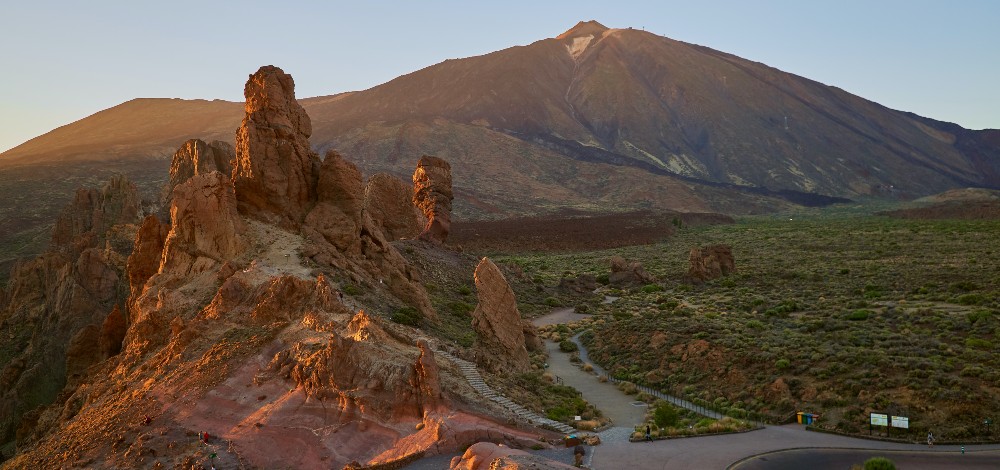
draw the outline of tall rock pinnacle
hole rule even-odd
[[[308,139],[312,131],[310,118],[295,99],[293,78],[279,68],[272,66],[262,66],[245,84],[246,114],[236,136],[236,159],[232,177],[236,192],[240,213],[288,227],[298,226],[304,218],[311,202],[316,199],[315,191],[319,158],[310,148]]]

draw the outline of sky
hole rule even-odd
[[[833,86],[893,108],[976,129],[1000,127],[1000,0],[931,1],[921,0],[798,0],[580,1],[510,0],[489,2],[424,0],[376,1],[106,1],[0,0],[0,151],[133,98],[162,97],[243,101],[242,90],[247,76],[268,63],[279,66],[296,79],[296,95],[301,98],[370,88],[396,77],[453,58],[474,56],[555,36],[582,20],[596,20],[611,28],[641,28],[663,36],[720,50]]]

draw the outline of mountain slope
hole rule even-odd
[[[312,145],[321,153],[334,148],[369,174],[387,172],[408,179],[413,164],[423,154],[436,155],[455,163],[456,216],[468,219],[544,214],[562,210],[605,212],[640,209],[745,213],[772,210],[792,204],[821,204],[862,197],[914,198],[959,187],[1000,187],[1000,130],[976,131],[891,109],[832,87],[725,53],[631,29],[609,29],[594,21],[581,23],[557,37],[470,58],[444,61],[364,91],[300,100],[313,122]],[[26,252],[38,252],[37,241],[44,224],[69,197],[71,188],[105,179],[109,168],[127,172],[146,194],[157,193],[167,157],[188,138],[231,141],[240,118],[241,105],[222,101],[143,99],[127,102],[46,134],[0,155],[0,191],[21,197],[0,206],[0,263]],[[32,201],[33,211],[23,211],[25,201]]]

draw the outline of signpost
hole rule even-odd
[[[888,426],[889,421],[888,420],[888,415],[884,414],[874,413],[870,413],[870,419],[871,425],[880,426]]]
[[[892,427],[908,429],[908,417],[896,416],[891,416],[891,425]]]

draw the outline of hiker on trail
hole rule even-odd
[[[651,433],[651,429],[650,425],[647,425],[646,427],[645,434],[645,438],[648,442],[652,442]]]
[[[574,447],[575,467],[582,467],[583,462],[583,458],[586,452],[584,446],[579,444]]]
[[[208,445],[210,437],[209,434],[210,433],[205,432],[204,434],[203,432],[203,442]]]
[[[928,446],[933,446],[934,437],[932,432],[928,432],[927,438],[927,442]]]

